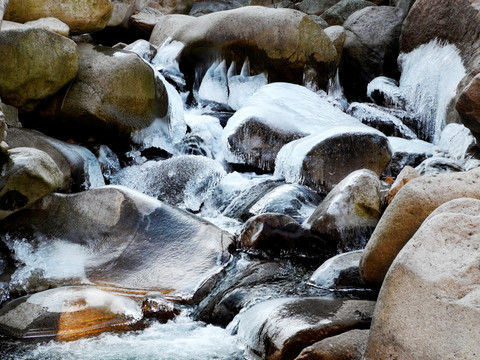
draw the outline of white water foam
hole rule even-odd
[[[435,143],[439,141],[440,133],[446,124],[447,108],[450,102],[455,95],[458,84],[466,74],[458,49],[453,45],[438,40],[434,40],[429,43],[420,46],[409,53],[401,54],[398,59],[398,63],[401,70],[401,76],[398,89],[393,82],[380,78],[374,79],[368,88],[368,97],[376,89],[387,94],[394,103],[393,105],[404,108],[418,118],[417,131],[420,137],[424,140]]]
[[[97,360],[128,360],[132,359],[143,360],[155,359],[160,360],[240,360],[244,359],[242,348],[237,344],[236,338],[223,328],[192,321],[187,315],[182,314],[173,321],[163,324],[156,323],[142,331],[131,333],[119,334],[105,333],[99,336],[70,342],[61,342],[53,341],[40,345],[21,355],[15,357],[19,360],[41,360],[45,359],[52,360],[68,359]]]

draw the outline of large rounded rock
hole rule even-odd
[[[469,172],[457,173],[450,173],[418,177],[408,182],[397,194],[381,218],[366,247],[360,263],[360,272],[363,279],[371,285],[380,286],[391,264],[399,252],[415,233],[427,216],[440,205],[451,200],[464,197],[480,198],[480,171],[476,169]]]
[[[339,2],[339,0],[303,0],[297,4],[297,6],[299,10],[308,14],[315,15],[320,15],[322,14],[331,7],[335,5],[335,4]]]
[[[346,19],[353,13],[366,7],[369,7],[373,5],[373,3],[369,1],[365,0],[341,0],[327,10],[322,14],[322,18],[330,25],[328,26],[337,25],[343,25]]]
[[[217,55],[221,55],[229,63],[234,60],[238,63],[243,63],[248,56],[253,73],[268,72],[270,81],[284,81],[302,84],[304,70],[306,66],[314,69],[317,73],[316,79],[320,86],[324,87],[335,68],[337,58],[335,48],[320,26],[305,14],[292,9],[274,9],[263,7],[249,6],[231,10],[217,12],[196,18],[179,15],[166,16],[154,28],[150,41],[158,47],[169,37],[184,43],[185,47],[180,57],[180,66],[188,76],[193,76],[194,67],[214,60]]]
[[[477,359],[480,353],[480,335],[478,331],[478,324],[480,320],[478,284],[480,280],[480,270],[478,265],[480,261],[480,236],[479,225],[480,201],[473,199],[457,199],[444,204],[432,213],[398,255],[390,268],[384,281],[378,299],[365,356],[365,360],[390,359],[403,359],[407,360],[422,359]]]
[[[19,338],[32,338],[43,339],[54,338],[61,341],[78,339],[84,337],[97,335],[105,331],[115,332],[131,330],[136,330],[143,327],[139,322],[143,317],[141,307],[133,300],[113,293],[86,286],[75,286],[71,287],[62,287],[19,298],[4,305],[0,310],[0,331],[5,334]]]
[[[340,70],[340,76],[347,98],[352,99],[366,99],[367,84],[376,77],[382,75],[393,77],[398,77],[397,63],[399,38],[405,13],[399,8],[383,6],[373,6],[364,8],[352,14],[343,25],[347,31],[347,35],[344,47],[342,63]]]
[[[266,253],[277,257],[281,255],[295,256],[307,258],[319,258],[324,260],[335,254],[336,246],[324,240],[323,238],[311,233],[308,229],[303,228],[299,223],[289,216],[273,213],[265,213],[253,217],[246,222],[240,236],[240,241],[242,246],[250,251]]]
[[[78,75],[68,89],[53,99],[44,113],[45,118],[56,124],[60,123],[73,137],[83,133],[86,137],[96,135],[111,142],[113,138],[120,136],[128,136],[134,131],[148,127],[156,118],[161,118],[167,114],[168,106],[168,100],[164,84],[156,81],[153,71],[139,56],[134,53],[90,44],[79,44],[79,68]]]
[[[42,29],[12,29],[0,31],[0,96],[4,102],[28,111],[33,109],[39,101],[53,95],[74,78],[78,70],[78,53],[76,44],[70,39]]]
[[[21,147],[7,151],[7,161],[2,168],[2,187],[0,191],[0,218],[3,218],[31,204],[54,191],[61,186],[63,178],[61,171],[49,155],[42,151],[31,148]]]
[[[275,175],[285,178],[286,182],[303,184],[321,192],[328,192],[348,175],[356,170],[363,169],[371,170],[380,176],[390,162],[391,150],[387,137],[378,131],[359,123],[346,123],[325,127],[320,133],[293,141],[283,147],[277,156],[276,161]]]
[[[375,303],[370,301],[349,300],[345,301],[322,298],[304,298],[298,299],[282,298],[263,302],[245,311],[239,318],[238,333],[239,337],[245,339],[247,351],[267,360],[279,359],[288,360],[294,359],[303,349],[325,338],[354,329],[363,329],[368,328]]]
[[[107,24],[111,16],[113,8],[111,1],[107,0],[65,0],[61,1],[47,0],[10,0],[5,13],[5,20],[13,21],[23,23],[45,17],[54,17],[61,20],[69,26],[72,33],[76,34],[97,31],[103,29]]]
[[[229,163],[245,165],[262,171],[273,172],[275,165],[275,159],[282,146],[294,140],[313,134],[320,133],[328,126],[339,123],[348,123],[357,124],[355,120],[332,105],[329,101],[304,87],[297,85],[285,83],[273,83],[264,86],[255,92],[250,98],[229,120],[222,136],[222,143],[226,159]]]
[[[61,141],[45,135],[37,131],[21,128],[9,128],[6,139],[7,144],[11,148],[26,147],[38,149],[48,154],[53,160],[63,174],[63,182],[57,190],[64,192],[77,192],[105,185],[100,166],[93,153],[81,146]]]
[[[347,251],[363,249],[369,236],[375,227],[380,217],[380,181],[377,174],[369,170],[357,170],[350,174],[331,190],[326,197],[304,224],[305,227],[318,234],[330,240],[337,247],[339,251]]]
[[[230,256],[227,250],[232,244],[231,236],[210,223],[179,209],[130,189],[119,186],[108,186],[73,194],[51,194],[33,206],[10,216],[2,222],[1,232],[10,234],[9,240],[24,238],[30,245],[25,258],[25,252],[15,253],[18,260],[30,265],[31,273],[12,274],[13,279],[19,278],[21,288],[31,283],[33,287],[39,283],[46,287],[59,283],[74,284],[87,282],[115,288],[134,290],[141,294],[151,291],[161,292],[179,301],[198,302],[214,284],[215,277],[223,268]],[[43,263],[31,262],[32,256],[42,256]],[[43,274],[43,279],[34,280],[39,274]]]
[[[310,346],[304,349],[295,360],[362,360],[369,334],[369,330],[351,330],[335,336],[329,337]]]

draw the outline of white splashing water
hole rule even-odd
[[[396,99],[397,105],[414,114],[419,119],[417,131],[422,139],[435,143],[439,140],[440,134],[446,123],[446,115],[448,104],[455,95],[457,86],[466,73],[458,50],[454,45],[435,40],[421,46],[409,53],[399,55],[398,62],[402,74],[397,88],[391,83],[375,79],[373,85],[368,88],[369,97],[375,88],[390,94],[392,99]]]
[[[236,338],[226,330],[218,327],[193,321],[187,315],[182,314],[173,321],[163,324],[154,324],[145,330],[133,333],[123,334],[106,333],[94,338],[88,338],[70,342],[61,342],[53,341],[40,345],[23,355],[18,355],[15,359],[28,360],[38,360],[42,359],[57,360],[63,359],[102,360],[152,359],[161,360],[210,360],[219,359],[240,360],[244,359],[242,349],[237,345]]]
[[[165,80],[164,76],[159,73],[158,71],[154,70],[157,81],[161,81],[167,90],[168,100],[168,111],[164,118],[156,119],[149,127],[136,131],[132,136],[132,140],[138,144],[140,144],[144,147],[155,147],[163,149],[173,154],[176,154],[175,144],[180,142],[187,130],[187,127],[184,120],[184,106],[183,99],[173,86]]]
[[[15,239],[10,244],[15,260],[25,265],[19,267],[12,276],[11,283],[11,287],[21,287],[33,276],[41,276],[47,279],[53,279],[57,280],[68,279],[76,279],[84,283],[89,283],[85,274],[85,265],[91,255],[87,253],[86,248],[80,245],[58,240],[42,243],[35,247],[23,239]]]

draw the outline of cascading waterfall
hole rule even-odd
[[[382,77],[374,79],[369,85],[367,91],[369,97],[373,98],[374,91],[379,91],[387,95],[391,101],[387,105],[404,109],[417,117],[416,131],[423,140],[435,143],[439,141],[441,132],[446,124],[446,118],[447,108],[450,102],[455,95],[458,84],[466,74],[458,49],[454,45],[435,40],[421,46],[409,53],[400,55],[398,61],[401,71],[401,75],[398,86],[394,81]]]

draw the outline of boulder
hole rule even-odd
[[[366,94],[367,84],[374,78],[381,75],[392,77],[398,77],[397,63],[399,38],[405,13],[399,8],[384,6],[370,6],[362,9],[354,13],[345,21],[343,25],[347,31],[347,36],[345,42],[342,63],[340,69],[340,78],[348,99],[355,100],[366,100]]]
[[[280,186],[283,185],[283,182],[271,180],[266,180],[259,183],[255,183],[250,186],[247,186],[239,191],[235,191],[232,195],[228,196],[221,187],[216,189],[215,188],[214,196],[219,200],[224,199],[226,195],[229,201],[221,206],[219,208],[224,216],[230,217],[242,221],[247,221],[252,215],[250,209],[259,201],[271,191]],[[238,180],[233,177],[233,181]],[[230,176],[230,181],[232,180]]]
[[[27,147],[37,149],[48,154],[58,167],[63,175],[61,184],[56,191],[69,192],[76,192],[105,185],[100,166],[93,153],[81,146],[64,142],[45,135],[39,132],[33,130],[21,128],[9,128],[7,134],[6,141],[10,148]]]
[[[49,31],[41,29],[12,29],[0,31],[0,96],[4,102],[27,111],[32,110],[41,100],[53,95],[72,80],[76,76],[78,69],[78,55],[77,46],[72,40]]]
[[[58,34],[64,36],[68,36],[70,32],[70,29],[67,24],[55,18],[49,17],[45,18],[41,18],[37,20],[30,21],[23,24],[18,23],[9,21],[4,21],[2,24],[2,30],[15,29],[13,28],[22,29],[42,29],[57,33]]]
[[[403,138],[411,140],[412,139],[417,139],[416,134],[398,118],[394,115],[390,113],[385,109],[375,105],[366,103],[359,103],[355,102],[350,104],[346,112],[363,123],[380,131],[387,136],[391,136]]]
[[[153,30],[156,24],[164,16],[158,9],[147,7],[141,11],[137,13],[132,15],[129,19],[129,26],[138,30],[143,33],[147,36],[150,37]]]
[[[341,0],[321,14],[322,17],[330,26],[335,25],[343,25],[346,19],[353,13],[366,7],[370,7],[375,4],[371,2],[366,0]]]
[[[345,29],[341,26],[337,25],[333,25],[335,26],[330,26],[324,29],[325,33],[330,39],[334,45],[337,51],[338,59],[338,61],[340,61],[343,53],[343,48],[346,37],[346,33]]]
[[[112,14],[106,26],[127,26],[130,16],[134,13],[136,5],[136,0],[110,0],[113,7]]]
[[[348,123],[357,124],[355,120],[331,104],[327,99],[322,97],[302,86],[285,83],[273,83],[264,86],[255,92],[239,110],[232,116],[224,129],[222,140],[222,145],[224,149],[225,158],[229,163],[245,165],[266,172],[273,172],[275,165],[275,159],[282,146],[292,141],[311,134],[323,132],[324,128],[337,123]]]
[[[461,162],[451,158],[447,158],[440,156],[433,156],[422,161],[415,169],[421,176],[426,175],[430,175],[443,173],[456,172],[461,172],[466,170]]]
[[[373,286],[380,286],[391,264],[399,252],[415,233],[429,214],[439,206],[451,200],[464,197],[480,198],[480,171],[476,169],[468,172],[442,174],[418,177],[408,182],[397,194],[382,216],[366,247],[360,263],[360,273],[365,282]]]
[[[125,187],[117,186],[107,186],[73,194],[51,194],[29,208],[10,216],[2,222],[0,232],[7,234],[13,248],[15,239],[21,239],[30,251],[14,253],[18,261],[28,264],[30,271],[12,274],[12,279],[18,281],[21,288],[40,285],[46,288],[59,283],[66,285],[86,282],[116,289],[128,289],[138,294],[150,292],[160,292],[177,301],[198,303],[214,285],[216,277],[230,257],[227,250],[232,244],[231,236],[213,225],[191,214]],[[40,263],[34,260],[38,255],[44,260]]]
[[[437,208],[424,222],[415,234],[400,252],[387,273],[379,295],[366,351],[364,356],[364,360],[389,359],[477,359],[480,352],[480,336],[477,330],[480,319],[478,282],[480,278],[479,260],[480,237],[478,229],[480,205],[480,200],[463,198],[450,201]]]
[[[238,322],[238,337],[243,338],[246,346],[247,354],[254,354],[258,357],[269,360],[278,359],[290,360],[296,358],[304,348],[324,339],[350,330],[368,328],[375,304],[373,301],[350,300],[343,301],[338,299],[318,298],[310,298],[283,298],[266,301],[252,307],[243,313]]]
[[[390,0],[389,3],[390,6],[393,6],[401,8],[404,12],[405,14],[409,14],[408,13],[415,2],[417,0]]]
[[[460,124],[450,123],[443,129],[437,146],[448,154],[450,158],[458,160],[465,159],[474,154],[477,147],[477,142],[468,128]]]
[[[209,323],[225,327],[229,324],[242,309],[246,309],[262,300],[269,300],[273,296],[283,296],[290,291],[293,283],[298,290],[298,279],[304,275],[298,267],[292,267],[292,264],[287,261],[269,260],[254,258],[249,258],[242,254],[242,258],[234,258],[222,279],[205,300],[202,301],[195,312],[195,319]]]
[[[311,0],[303,0],[297,4],[297,6],[299,10],[308,14],[316,15],[320,15],[340,1],[341,0],[317,0],[319,1]]]
[[[300,223],[307,219],[314,211],[321,201],[321,197],[307,187],[296,184],[284,184],[273,189],[268,192],[250,207],[249,213],[253,215],[257,215],[269,212],[280,213],[291,217]]]
[[[65,0],[60,2],[51,0],[10,0],[6,10],[4,18],[8,20],[22,23],[46,17],[54,17],[66,23],[70,28],[72,34],[77,34],[97,31],[103,29],[107,24],[112,14],[113,7],[111,0]]]
[[[97,136],[107,142],[114,142],[120,137],[129,137],[133,132],[148,127],[155,119],[167,116],[168,100],[166,90],[162,82],[156,81],[153,70],[137,55],[131,52],[87,44],[79,44],[79,69],[77,77],[66,91],[59,94],[46,105],[43,112],[44,119],[52,124],[56,128],[61,127],[71,136],[78,137],[83,135],[84,137]]]
[[[325,87],[336,66],[337,55],[334,46],[325,34],[322,28],[305,14],[291,9],[275,9],[263,7],[248,6],[236,9],[218,12],[199,17],[185,17],[181,15],[165,16],[155,27],[150,38],[152,44],[159,46],[169,37],[184,43],[185,47],[180,56],[180,68],[193,83],[195,66],[207,68],[217,56],[225,59],[229,65],[233,61],[241,64],[248,56],[254,75],[267,71],[270,82],[283,81],[302,84],[305,66],[317,72],[316,81],[320,87]]]
[[[68,341],[100,334],[107,331],[116,332],[139,329],[145,326],[139,323],[143,316],[140,306],[132,299],[110,292],[87,286],[73,286],[53,289],[15,299],[0,308],[0,332],[17,338],[46,340],[50,338],[62,341]]]
[[[329,337],[310,346],[304,349],[295,360],[362,360],[369,334],[369,330],[351,330],[338,335]]]
[[[435,153],[435,149],[433,144],[417,139],[409,140],[397,137],[388,137],[392,150],[392,158],[387,168],[384,173],[385,176],[397,177],[404,167],[407,166],[415,167],[422,163],[426,159],[433,156]]]
[[[22,147],[8,150],[6,155],[7,159],[2,168],[2,187],[0,191],[0,218],[4,218],[9,215],[31,204],[49,194],[61,186],[63,177],[61,171],[51,157],[44,152],[36,149]]]
[[[308,230],[304,228],[296,221],[290,217],[285,215],[273,213],[265,213],[250,218],[245,224],[240,234],[240,242],[242,247],[256,254],[260,252],[276,258],[281,255],[295,256],[305,258],[319,258],[323,260],[327,259],[335,253],[336,245],[326,241],[321,237],[315,235]]]
[[[407,165],[400,171],[387,194],[387,201],[389,205],[393,199],[403,186],[404,186],[411,180],[416,178],[421,175],[412,167]]]
[[[320,132],[292,142],[284,146],[278,154],[276,160],[275,175],[284,178],[287,183],[300,183],[318,191],[326,193],[353,171],[361,169],[371,170],[379,176],[385,169],[390,161],[391,151],[387,137],[378,131],[360,123],[347,123],[343,124],[327,126]]]
[[[309,284],[316,287],[332,290],[342,290],[342,291],[355,289],[356,290],[364,289],[365,287],[359,273],[359,262],[363,253],[363,249],[339,254],[327,260],[318,268],[315,271],[309,279]]]
[[[372,171],[363,169],[355,171],[347,176],[329,192],[327,196],[302,226],[321,236],[328,239],[332,245],[338,247],[339,252],[349,251],[363,249],[369,236],[375,227],[380,217],[380,181],[377,174]]]
[[[141,165],[128,167],[118,172],[111,181],[112,184],[116,184],[123,185],[168,203],[194,212],[199,211],[203,203],[226,174],[224,169],[218,162],[203,156],[191,155],[181,155],[162,161],[149,161]]]

